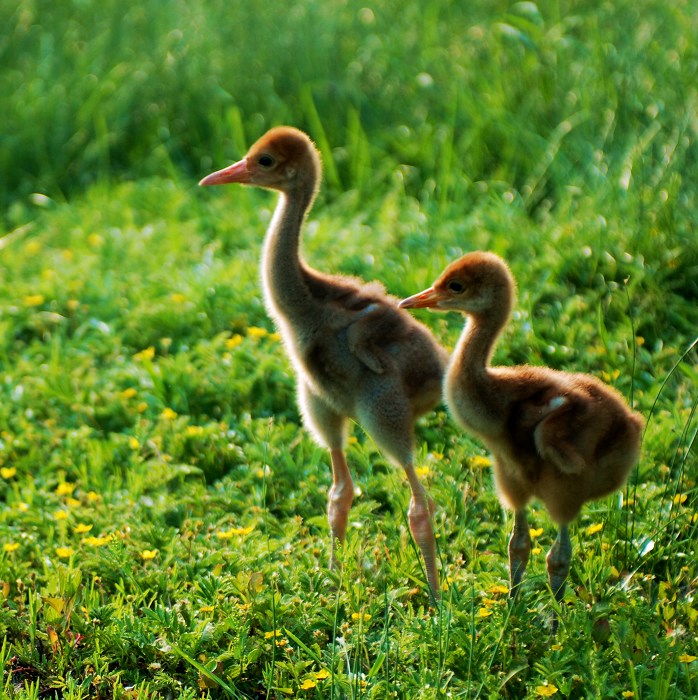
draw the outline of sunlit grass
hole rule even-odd
[[[7,697],[441,698],[445,697],[692,698],[698,653],[696,447],[698,392],[695,340],[698,323],[695,112],[695,14],[688,3],[429,3],[415,7],[307,2],[297,6],[145,3],[130,9],[109,0],[73,8],[24,2],[4,8],[2,85],[7,99],[0,185],[7,234],[0,242],[0,618],[3,691]],[[304,236],[304,254],[317,267],[380,280],[398,297],[419,291],[463,251],[486,247],[508,258],[520,286],[516,312],[494,359],[503,364],[526,362],[593,373],[618,388],[647,419],[642,459],[623,492],[586,507],[572,529],[573,565],[555,639],[546,625],[555,605],[546,584],[545,555],[554,537],[554,525],[535,503],[530,514],[534,550],[519,598],[508,601],[507,538],[512,524],[492,489],[489,457],[479,444],[456,428],[442,406],[418,425],[418,471],[435,502],[434,520],[443,578],[443,602],[430,609],[419,557],[406,525],[409,491],[403,477],[356,428],[347,451],[359,489],[339,572],[330,572],[326,501],[330,479],[328,457],[300,427],[291,368],[263,305],[258,283],[259,247],[275,201],[269,193],[241,189],[197,190],[196,181],[239,155],[266,127],[285,121],[309,130],[323,152],[327,180]],[[459,318],[421,314],[441,340],[452,347],[461,329]]]

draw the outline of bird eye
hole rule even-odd
[[[465,287],[462,283],[456,280],[450,280],[447,285],[449,291],[455,294],[459,294],[464,291]]]
[[[276,163],[273,157],[267,154],[264,154],[259,157],[258,161],[259,165],[265,168],[270,168]]]

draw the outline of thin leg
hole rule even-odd
[[[329,492],[328,503],[328,518],[332,539],[330,561],[330,568],[335,569],[337,565],[337,544],[343,544],[346,533],[348,517],[354,494],[354,484],[342,449],[332,449],[330,452],[333,482]]]
[[[566,580],[570,567],[572,547],[568,527],[566,524],[560,526],[556,539],[547,555],[546,560],[550,586],[557,601],[561,601],[564,595]]]
[[[531,542],[528,524],[525,509],[515,511],[514,527],[508,544],[510,577],[510,596],[514,597],[516,595],[528,562],[531,548]]]
[[[432,597],[436,601],[440,598],[439,579],[436,563],[436,545],[430,517],[431,508],[425,489],[419,480],[412,464],[408,464],[404,467],[410,486],[412,495],[408,512],[408,519],[411,532],[421,552],[424,561],[427,579]]]

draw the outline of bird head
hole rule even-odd
[[[320,158],[317,150],[308,136],[302,132],[292,127],[276,127],[267,132],[250,149],[243,159],[225,168],[208,175],[198,183],[203,186],[236,183],[253,185],[285,192],[292,190],[300,184],[317,183],[321,172]]]
[[[469,314],[481,314],[489,312],[495,308],[508,311],[511,305],[514,291],[514,280],[505,262],[494,254],[486,252],[474,252],[465,255],[448,266],[430,288],[403,300],[399,304],[400,308],[430,308],[443,311],[454,310]]]

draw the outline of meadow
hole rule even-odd
[[[1,0],[0,295],[0,696],[19,699],[146,698],[593,698],[681,699],[698,697],[698,350],[698,8],[693,1],[630,0],[362,2],[334,0],[222,2]],[[538,503],[530,511],[534,549],[520,597],[509,602],[506,550],[512,519],[494,495],[487,452],[453,423],[443,405],[419,422],[419,472],[437,506],[434,517],[443,583],[443,601],[431,606],[420,560],[407,525],[408,488],[403,475],[357,426],[347,452],[361,496],[355,500],[341,571],[330,571],[326,502],[330,479],[329,458],[300,426],[291,368],[262,302],[258,279],[260,247],[276,196],[242,187],[197,188],[199,178],[238,159],[267,128],[285,122],[309,132],[323,154],[325,182],[304,234],[303,254],[317,268],[380,280],[399,298],[421,290],[453,259],[468,250],[491,249],[507,259],[520,285],[516,311],[493,360],[502,364],[529,363],[592,373],[616,387],[646,419],[642,457],[623,492],[586,506],[572,529],[573,563],[555,637],[546,624],[555,606],[545,575],[545,554],[556,532]],[[450,347],[463,327],[460,316],[417,313]]]

